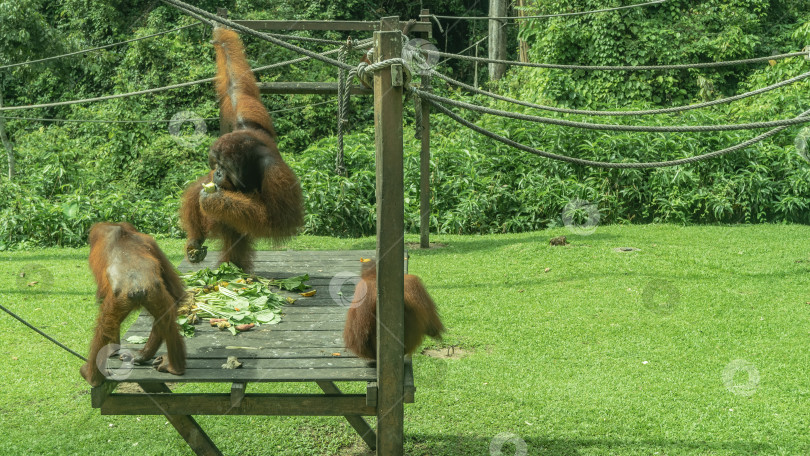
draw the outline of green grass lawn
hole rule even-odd
[[[456,345],[464,355],[448,359],[414,355],[416,402],[405,407],[406,452],[410,455],[489,455],[504,442],[502,453],[562,455],[810,455],[810,227],[777,225],[718,227],[643,226],[600,226],[592,236],[571,235],[564,228],[519,235],[432,237],[447,246],[427,251],[411,249],[410,272],[421,276],[439,307],[448,330],[443,346]],[[163,417],[103,416],[90,406],[89,387],[77,373],[81,362],[4,314],[0,314],[0,454],[99,454],[193,454]],[[82,354],[87,351],[96,312],[93,281],[86,265],[87,248],[0,252],[0,302]],[[364,455],[362,443],[342,417],[229,417],[199,416],[198,420],[226,455]],[[374,240],[301,237],[289,246],[298,249],[373,248]],[[250,385],[250,391],[318,391],[314,385]],[[162,239],[161,246],[177,264],[183,241]],[[226,391],[226,385],[184,385],[177,390]],[[549,247],[549,238],[567,234],[570,246]],[[343,385],[346,390],[360,390],[364,385]],[[618,252],[616,247],[635,247],[637,251]]]

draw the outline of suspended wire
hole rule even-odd
[[[618,163],[612,162],[603,162],[577,158],[547,152],[522,144],[490,131],[462,118],[436,101],[428,100],[432,106],[458,123],[472,130],[509,146],[537,155],[547,158],[574,164],[604,168],[634,169],[655,168],[682,165],[712,158],[740,150],[777,134],[787,128],[787,126],[780,126],[741,143],[727,148],[696,156],[675,160],[660,162],[648,162],[638,163],[622,162]],[[802,118],[810,114],[810,109],[798,115]]]
[[[59,55],[33,60],[0,66],[0,70],[26,65],[41,63],[59,59],[66,57],[88,53],[121,45],[155,37],[193,27],[200,25],[199,23],[195,23],[156,33],[128,40],[101,46]]]
[[[29,117],[7,116],[0,116],[0,120],[19,120],[49,122],[80,123],[124,124],[164,123],[192,121],[200,120],[207,121],[214,121],[221,119],[218,117],[200,118],[188,119],[184,121],[174,119],[118,120],[92,119],[69,119],[49,118]],[[333,99],[326,101],[295,106],[274,110],[268,111],[269,114],[274,114],[313,107],[336,102],[337,100]]]
[[[425,53],[453,59],[476,61],[482,63],[494,63],[517,66],[540,68],[569,70],[632,71],[663,70],[671,70],[697,68],[711,68],[764,62],[772,60],[779,60],[799,56],[810,56],[809,51],[800,51],[782,54],[746,59],[727,61],[684,64],[662,65],[640,65],[632,66],[624,65],[604,66],[556,64],[524,62],[494,59],[449,53],[430,49],[420,49]]]
[[[585,15],[589,14],[614,11],[651,5],[663,3],[667,0],[655,0],[649,2],[617,7],[594,10],[566,13],[560,13],[544,15],[524,16],[518,16],[514,17],[510,16],[498,17],[463,16],[455,16],[431,15],[431,16],[439,19],[462,20],[509,20],[532,19],[537,19],[559,17]]]
[[[133,96],[153,93],[206,83],[213,82],[215,77],[208,78],[161,87],[126,93],[83,99],[22,106],[6,106],[0,107],[0,112],[26,109],[45,108],[108,100]],[[254,73],[267,70],[307,61],[311,59],[311,57],[306,56],[251,69]],[[341,51],[337,48],[320,54],[314,54],[321,56],[330,55]],[[367,46],[371,41],[370,39],[358,42],[358,47]]]
[[[608,124],[600,124],[530,115],[495,109],[464,102],[443,97],[415,88],[411,88],[412,92],[421,97],[426,98],[431,101],[444,103],[469,110],[513,119],[560,126],[596,130],[619,131],[654,132],[699,132],[745,130],[795,125],[805,123],[810,123],[810,117],[799,116],[795,118],[770,121],[735,124],[713,125],[679,126],[651,126]]]
[[[66,351],[75,356],[83,361],[88,361],[85,357],[76,352],[47,334],[35,327],[31,324],[8,309],[1,305],[0,304],[0,309],[19,321],[31,329]]]
[[[440,79],[474,93],[515,104],[542,110],[570,114],[601,116],[655,115],[667,113],[682,112],[722,104],[729,103],[760,94],[786,86],[810,77],[810,71],[792,78],[749,92],[729,97],[691,105],[647,110],[625,111],[604,111],[582,110],[563,108],[541,105],[512,98],[477,88],[457,80],[431,69],[429,74]]]
[[[298,53],[343,69],[351,70],[355,67],[331,58],[283,41],[269,35],[249,28],[196,7],[187,3],[177,0],[162,0],[163,2],[172,6],[186,13],[193,13],[224,25],[235,30],[251,35]]]

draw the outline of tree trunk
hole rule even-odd
[[[499,20],[489,19],[489,59],[505,60],[506,54],[505,32],[503,26],[506,20]],[[502,17],[506,16],[507,8],[506,0],[490,0],[489,17]],[[494,63],[489,63],[488,67],[490,80],[497,80],[501,78],[505,72],[506,68],[506,64]]]
[[[0,116],[0,140],[3,144],[6,149],[7,153],[8,163],[8,179],[11,180],[14,178],[15,172],[15,160],[13,148],[13,144],[9,140],[5,130],[5,120]],[[0,91],[0,107],[3,107],[3,102],[2,91]]]

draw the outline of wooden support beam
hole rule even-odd
[[[404,369],[404,276],[402,272],[402,260],[404,256],[403,134],[402,128],[403,98],[403,87],[394,84],[395,69],[393,64],[374,73],[374,105],[376,164],[377,245],[377,361],[378,377],[377,442],[378,454],[389,456],[403,456],[404,395],[403,391]],[[402,41],[397,17],[382,18],[379,32],[374,32],[375,52],[374,63],[381,62],[402,56]]]
[[[335,31],[366,31],[371,32],[380,30],[380,21],[331,21],[309,20],[237,20],[236,23],[249,28],[260,31],[276,30],[281,31],[306,30]],[[432,24],[428,22],[417,22],[412,24],[408,31],[411,33],[432,33]],[[397,17],[393,28],[403,33],[408,25],[407,21],[399,22]]]
[[[91,388],[91,406],[94,408],[100,408],[110,393],[112,393],[118,385],[118,382],[112,381],[106,381],[99,386]]]
[[[261,94],[306,94],[329,95],[336,95],[338,92],[338,83],[303,82],[263,82],[258,84]],[[358,85],[354,85],[349,88],[352,95],[372,95],[373,91],[371,89]]]
[[[356,415],[344,415],[345,418],[367,444],[371,450],[376,450],[376,434],[367,423],[363,417]],[[342,394],[339,388],[333,383],[335,382],[323,381],[316,382],[324,393],[329,394]]]
[[[323,395],[317,394],[246,394],[238,407],[232,407],[229,393],[185,393],[183,394],[153,394],[146,397],[142,394],[118,394],[110,395],[100,409],[102,415],[220,415],[315,416],[331,416],[354,415],[372,416],[376,413],[375,409],[366,405],[366,394]]]
[[[136,394],[131,396],[137,396],[139,401],[154,406],[157,413],[153,414],[163,414],[187,443],[197,456],[222,456],[221,452],[192,416],[187,413],[171,413],[162,407],[153,399],[157,397],[172,396],[170,388],[163,383],[145,383],[137,383],[147,394]],[[101,407],[101,414],[105,415],[106,404]],[[112,396],[107,399],[113,399],[118,396]]]
[[[231,391],[231,396],[230,398],[232,407],[240,407],[241,403],[245,396],[246,390],[246,383],[242,382],[236,382],[232,384]]]

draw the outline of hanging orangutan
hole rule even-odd
[[[80,369],[81,375],[93,386],[99,386],[105,379],[107,355],[106,345],[120,345],[120,324],[131,312],[141,307],[145,308],[154,318],[151,332],[144,347],[132,360],[137,364],[148,363],[165,340],[168,354],[155,360],[159,371],[180,375],[185,371],[186,357],[184,341],[176,321],[178,304],[185,295],[185,288],[172,265],[152,237],[139,232],[129,223],[98,223],[91,228],[89,239],[90,249],[89,264],[97,285],[97,300],[100,306],[94,337],[91,343],[88,360]],[[98,359],[101,351],[103,359]]]
[[[208,159],[211,171],[189,186],[183,195],[180,213],[181,223],[188,236],[186,251],[188,260],[193,263],[204,260],[207,248],[203,244],[208,236],[223,240],[220,262],[229,262],[246,270],[251,270],[254,253],[254,239],[264,237],[279,243],[293,236],[303,224],[303,203],[300,185],[295,175],[281,157],[275,142],[276,136],[270,116],[261,101],[255,78],[246,59],[242,42],[236,32],[223,28],[215,28],[213,36],[217,66],[216,89],[220,100],[221,116],[229,133],[223,135],[211,146]]]

